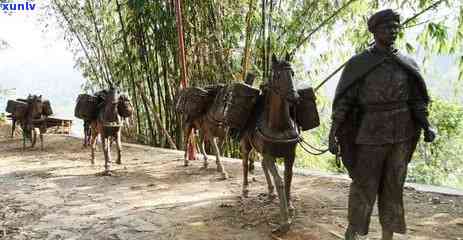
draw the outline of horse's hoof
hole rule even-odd
[[[250,165],[248,169],[248,170],[250,174],[254,174],[255,168],[253,165]]]
[[[354,231],[352,230],[348,227],[346,230],[345,235],[345,240],[360,240],[360,236]]]
[[[116,161],[116,164],[121,165],[122,164],[120,160]]]
[[[203,165],[200,169],[200,170],[204,170],[208,168],[208,164],[203,164]]]
[[[113,176],[113,175],[112,171],[108,170],[106,170],[101,174],[104,176]]]
[[[244,198],[248,198],[249,196],[249,190],[247,189],[243,189],[242,192],[242,197]]]
[[[276,228],[272,230],[272,234],[276,235],[277,236],[281,236],[285,234],[290,230],[290,225],[291,225],[288,221],[288,223],[283,224]]]
[[[271,192],[267,194],[267,197],[269,201],[272,201],[277,198],[277,195],[275,193]]]
[[[228,179],[228,174],[226,172],[222,172],[221,175],[221,180],[225,180]]]
[[[189,165],[188,161],[185,161],[184,163],[184,167],[188,167]]]
[[[289,216],[292,217],[294,217],[296,212],[296,211],[295,207],[291,204],[289,204],[288,207]]]

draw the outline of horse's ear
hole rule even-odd
[[[290,62],[292,59],[292,57],[290,53],[286,52],[285,60],[288,62]]]
[[[272,53],[272,63],[277,63],[277,58],[275,54],[276,53]]]
[[[42,99],[42,95],[39,95],[38,99],[41,100]]]

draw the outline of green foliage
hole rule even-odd
[[[6,117],[5,113],[0,113],[0,123],[5,123],[6,121]]]
[[[442,185],[449,185],[462,187],[463,177],[463,157],[463,149],[459,146],[463,146],[463,106],[459,103],[443,100],[435,97],[430,107],[430,117],[432,124],[436,129],[438,133],[438,138],[431,144],[422,142],[422,140],[417,147],[417,150],[411,163],[409,179],[413,181]]]

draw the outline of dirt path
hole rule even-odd
[[[250,198],[240,199],[241,178],[239,161],[227,161],[225,165],[231,177],[225,181],[219,180],[220,175],[214,171],[216,164],[212,160],[207,170],[200,170],[201,162],[193,162],[192,167],[182,167],[181,152],[143,147],[125,147],[123,153],[123,166],[114,165],[115,176],[107,177],[99,176],[103,163],[102,153],[98,151],[96,167],[89,164],[89,150],[82,150],[80,140],[61,136],[45,136],[46,151],[32,150],[21,151],[19,139],[7,139],[4,125],[0,132],[0,239],[122,239],[203,240],[273,239],[269,234],[272,224],[279,220],[277,201],[267,202],[262,194],[265,190],[265,181],[260,170],[256,173],[250,187]],[[296,176],[294,183],[295,204],[297,211],[292,230],[282,239],[303,240],[340,240],[346,225],[346,199],[349,181],[322,177],[308,177]],[[396,239],[463,240],[463,198],[426,193],[419,193],[410,188],[406,190],[406,205],[409,236],[400,236]],[[370,239],[379,239],[377,213],[372,220]]]

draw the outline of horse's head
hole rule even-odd
[[[27,100],[29,107],[29,116],[33,119],[40,119],[43,113],[44,109],[44,105],[42,100],[42,96],[33,95],[29,95],[27,99]]]
[[[115,88],[111,87],[110,89],[106,91],[105,99],[104,104],[104,116],[103,114],[104,121],[109,122],[119,122],[120,117],[119,117],[118,113],[119,97],[119,91]]]
[[[276,56],[272,54],[272,77],[269,81],[268,85],[268,89],[282,98],[292,103],[297,102],[299,96],[296,90],[293,78],[294,76],[294,70],[293,72],[290,62],[290,58],[288,54],[285,60],[278,60]]]
[[[133,108],[128,97],[126,95],[122,94],[119,97],[118,111],[119,115],[120,115],[125,118],[131,117],[131,116],[133,112]]]

